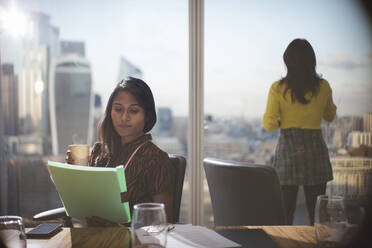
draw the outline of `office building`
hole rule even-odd
[[[97,140],[98,142],[98,138],[97,131],[99,123],[103,115],[102,103],[102,99],[100,95],[98,94],[94,94],[94,112],[93,116],[94,120],[93,127],[93,133],[92,146]]]
[[[366,132],[372,132],[372,112],[368,112],[363,115],[363,131]]]
[[[160,135],[164,135],[169,136],[171,133],[173,124],[173,120],[172,111],[170,108],[166,107],[160,107],[158,108],[157,109],[157,118],[156,129]]]
[[[42,144],[45,154],[50,154],[51,150],[49,110],[48,106],[49,98],[49,87],[50,61],[59,54],[59,29],[51,25],[50,17],[44,13],[38,12],[32,12],[30,15],[30,25],[32,28],[32,35],[24,37],[23,46],[23,56],[22,71],[20,77],[20,102],[21,132],[23,134],[42,137]]]
[[[1,67],[2,78],[1,83],[1,103],[3,119],[4,127],[3,125],[4,131],[4,135],[9,136],[18,134],[18,79],[14,72],[14,68],[13,64],[2,64]]]
[[[126,79],[129,77],[133,77],[137,78],[142,79],[143,75],[143,74],[140,68],[139,68],[133,64],[125,58],[124,57],[120,57],[119,65],[118,82],[122,80],[122,79]]]
[[[49,90],[50,99],[49,103],[52,137],[52,146],[53,154],[65,154],[67,146],[73,143],[77,143],[90,144],[92,140],[93,130],[93,110],[94,98],[92,86],[92,79],[90,63],[84,58],[76,54],[70,54],[59,57],[53,62],[51,68],[50,80],[51,84]]]
[[[346,196],[347,198],[364,199],[371,196],[372,182],[372,158],[362,157],[332,157],[331,161],[333,172],[334,179],[328,183],[327,190],[330,194]]]
[[[74,54],[76,54],[82,57],[85,57],[85,46],[84,42],[78,41],[61,41],[60,44],[60,51],[61,55]]]
[[[359,116],[353,116],[352,119],[352,131],[359,131],[363,132],[363,118]]]
[[[348,134],[348,146],[352,148],[356,148],[362,145],[372,147],[372,132],[362,132],[354,131]]]

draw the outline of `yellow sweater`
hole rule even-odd
[[[311,101],[307,104],[302,104],[297,101],[292,103],[290,90],[287,91],[285,98],[282,96],[285,89],[285,85],[279,86],[279,81],[273,83],[270,89],[266,109],[263,120],[263,126],[268,131],[273,131],[279,128],[284,129],[291,128],[314,129],[321,129],[321,122],[322,118],[329,122],[334,119],[336,112],[336,107],[333,102],[332,97],[332,91],[327,81],[323,80],[320,85],[319,93],[313,97],[311,92],[305,93],[305,98]]]

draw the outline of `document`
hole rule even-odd
[[[128,202],[122,203],[120,193],[127,191],[124,170],[122,165],[114,168],[92,167],[66,164],[52,161],[48,161],[48,168],[53,181],[59,194],[68,216],[85,221],[85,217],[96,216],[118,223],[126,223],[131,221]]]
[[[202,226],[187,225],[177,224],[173,230],[168,233],[167,242],[167,247],[188,248],[212,248],[235,247],[241,247],[241,245],[237,243],[226,238],[212,230]]]

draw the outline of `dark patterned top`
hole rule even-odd
[[[114,158],[101,155],[102,147],[101,143],[95,143],[92,150],[90,162],[90,166],[105,167],[115,167],[122,164],[124,166],[136,148],[143,143],[147,141],[136,153],[127,167],[125,173],[127,188],[127,192],[123,201],[129,201],[131,212],[132,214],[132,209],[135,204],[147,202],[153,202],[152,196],[167,192],[173,194],[174,188],[173,168],[172,167],[167,153],[163,151],[150,141],[152,140],[151,134],[146,134],[129,143],[121,145],[121,152]]]

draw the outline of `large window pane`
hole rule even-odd
[[[164,0],[158,1],[68,1],[2,1],[0,7],[1,13],[0,34],[2,75],[1,86],[2,123],[0,132],[5,148],[1,153],[4,165],[1,161],[1,212],[21,215],[29,219],[33,214],[62,205],[50,181],[44,164],[48,159],[63,161],[68,143],[87,143],[92,144],[97,141],[96,128],[105,108],[109,96],[115,86],[120,80],[129,76],[142,78],[152,89],[157,109],[158,121],[152,132],[154,143],[167,152],[187,156],[187,128],[188,94],[188,17],[188,2]],[[184,199],[181,208],[181,222],[187,222],[187,203]],[[8,17],[12,11],[12,2],[19,14]],[[11,32],[20,28],[20,24],[25,31],[15,35]],[[188,197],[188,184],[186,179],[184,197]]]
[[[205,110],[206,118],[205,141],[205,156],[241,161],[246,161],[262,164],[270,164],[280,132],[267,132],[263,130],[262,121],[270,85],[284,76],[286,72],[282,57],[285,48],[294,38],[305,38],[311,43],[317,56],[317,69],[329,82],[333,90],[333,98],[338,108],[337,117],[331,124],[324,124],[323,131],[331,155],[335,176],[334,184],[348,185],[356,191],[365,189],[365,185],[354,188],[350,180],[352,174],[364,179],[363,173],[370,173],[370,158],[363,158],[369,165],[363,168],[355,163],[354,150],[365,144],[372,145],[365,141],[355,141],[371,130],[365,124],[362,128],[362,120],[370,118],[366,113],[372,111],[372,88],[371,53],[372,49],[371,30],[368,20],[357,2],[350,1],[217,1],[205,0]],[[299,195],[295,224],[308,224],[303,195]],[[205,222],[209,224],[213,223],[213,219],[207,186],[205,182]],[[355,171],[346,174],[351,176],[346,182],[342,163],[351,159],[355,165]],[[337,190],[344,194],[340,186]],[[357,142],[352,146],[350,140]]]
[[[143,77],[149,84],[153,91],[157,108],[158,121],[152,132],[155,143],[167,152],[187,156],[187,127],[188,103],[188,1],[176,1],[164,0],[160,1],[143,0],[139,1],[126,1],[124,5],[124,12],[127,13],[122,16],[123,30],[122,43],[127,58],[136,63],[143,73]],[[189,196],[188,177],[186,176],[181,206],[181,211],[180,222],[188,222],[188,198]]]

